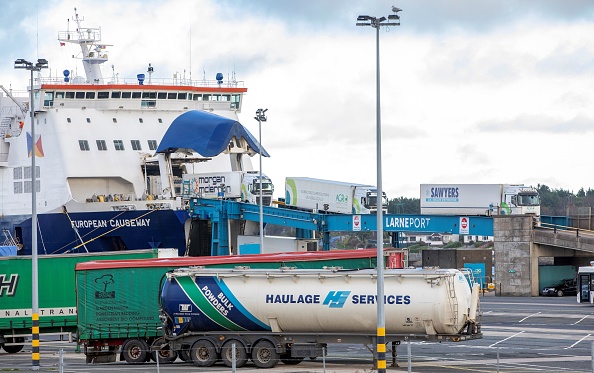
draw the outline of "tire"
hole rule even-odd
[[[240,368],[244,366],[248,361],[248,357],[246,347],[243,343],[238,340],[228,340],[223,346],[221,350],[221,359],[224,364],[228,367],[232,367],[233,361],[233,344],[235,344],[235,362],[236,368]]]
[[[125,361],[131,364],[141,364],[147,361],[147,359],[149,356],[148,352],[149,348],[148,344],[144,340],[136,339],[129,339],[124,342],[122,349],[122,354]]]
[[[18,337],[16,338],[6,338],[6,343],[23,343],[23,344],[15,345],[11,345],[9,346],[5,344],[2,345],[2,348],[8,353],[12,354],[20,352],[24,347],[24,339],[23,337]]]
[[[560,297],[564,296],[564,292],[562,290],[558,290],[557,292],[557,296]]]
[[[262,340],[256,344],[252,350],[251,358],[255,365],[259,368],[272,368],[278,364],[279,359],[279,355],[276,351],[275,346],[271,342],[266,340]]]
[[[192,360],[190,356],[190,350],[188,349],[182,349],[177,351],[179,357],[182,361],[187,362],[191,362]]]
[[[289,352],[280,356],[280,360],[286,365],[296,365],[300,363],[304,360],[304,357],[291,357]]]
[[[215,347],[211,342],[205,339],[200,339],[195,342],[192,345],[189,352],[190,359],[193,363],[195,365],[199,367],[209,367],[215,364],[217,360],[217,355]]]
[[[178,355],[177,351],[171,350],[169,344],[164,345],[164,337],[159,337],[153,342],[151,350],[151,356],[154,361],[158,358],[160,363],[168,364],[173,362],[177,359]],[[159,349],[153,348],[155,347],[162,347]]]

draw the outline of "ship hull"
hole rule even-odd
[[[63,213],[50,213],[38,214],[37,250],[39,254],[53,254],[134,250],[154,248],[177,248],[180,256],[184,255],[186,251],[186,244],[184,226],[185,222],[189,216],[187,212],[182,210],[138,210],[134,211],[114,211]],[[16,238],[23,243],[23,247],[18,251],[18,255],[31,255],[32,251],[32,218],[28,218],[15,225]]]

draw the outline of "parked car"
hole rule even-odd
[[[560,297],[566,295],[577,295],[577,285],[575,279],[565,279],[560,281],[549,287],[545,287],[542,292],[543,295],[548,296],[558,296]]]

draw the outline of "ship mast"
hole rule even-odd
[[[103,84],[103,80],[100,65],[107,61],[108,57],[105,51],[106,44],[100,44],[101,40],[101,28],[85,28],[81,27],[81,22],[84,21],[84,17],[80,18],[75,7],[75,15],[73,19],[77,26],[75,31],[70,31],[69,26],[67,31],[63,31],[59,32],[58,39],[61,43],[71,43],[80,45],[82,53],[82,61],[86,76],[87,83],[94,84]]]

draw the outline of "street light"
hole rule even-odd
[[[259,170],[259,204],[260,224],[260,228],[259,232],[260,236],[260,252],[263,253],[264,245],[263,220],[263,199],[262,186],[263,182],[262,177],[262,155],[261,132],[261,123],[267,121],[267,118],[265,114],[268,109],[261,109],[261,108],[256,111],[255,119],[259,122],[259,163],[260,161]]]
[[[393,6],[392,9],[393,13],[387,17],[375,17],[364,15],[358,15],[356,26],[370,26],[376,29],[376,146],[377,168],[377,232],[376,236],[377,256],[377,339],[377,363],[378,373],[386,373],[385,321],[384,286],[384,268],[383,245],[383,200],[381,154],[381,125],[380,102],[380,86],[379,41],[379,30],[381,26],[400,26],[400,17],[396,14],[402,10]]]
[[[38,268],[37,245],[37,223],[36,200],[36,182],[37,180],[35,156],[35,132],[34,117],[35,113],[34,108],[34,90],[33,71],[40,71],[44,68],[48,68],[48,61],[45,59],[38,59],[36,63],[29,62],[23,59],[17,59],[14,63],[14,69],[25,69],[31,72],[30,79],[30,108],[32,148],[31,164],[32,166],[32,370],[39,370],[39,315],[38,292]]]

